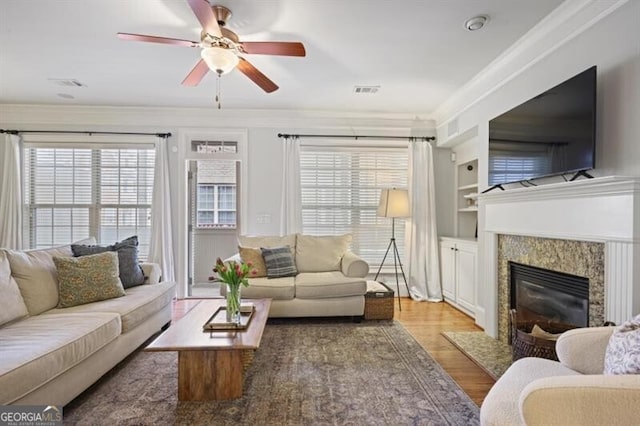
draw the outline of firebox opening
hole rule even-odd
[[[589,279],[587,278],[517,263],[509,262],[511,293],[511,308],[516,309],[518,321],[533,321],[540,324],[547,323],[558,324],[564,326],[585,327],[589,326]]]

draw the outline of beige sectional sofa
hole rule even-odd
[[[281,237],[274,236],[260,237],[240,236],[239,243],[240,247],[259,248],[268,248],[290,246],[298,273],[294,276],[278,278],[253,278],[249,280],[249,287],[242,289],[242,298],[272,298],[269,317],[361,316],[364,314],[365,294],[367,290],[366,277],[369,270],[369,264],[349,250],[351,235],[335,236],[315,236],[299,234],[292,234]],[[221,286],[221,294],[225,296],[225,287]],[[234,259],[240,259],[237,254]]]
[[[65,308],[58,308],[57,279],[53,256],[72,256],[70,245],[51,249],[20,252],[0,249],[0,297],[7,301],[0,316],[0,405],[21,404],[63,405],[68,403],[138,347],[171,320],[171,304],[175,291],[175,282],[159,282],[158,265],[142,264],[146,279],[144,284],[126,289],[126,296]]]

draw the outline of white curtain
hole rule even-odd
[[[438,302],[442,300],[442,294],[439,263],[439,253],[436,220],[433,150],[430,142],[416,141],[410,144],[410,163],[409,178],[411,214],[408,227],[409,267],[408,277],[411,296],[414,300]]]
[[[170,193],[170,181],[168,159],[168,147],[167,138],[159,136],[156,146],[154,180],[153,193],[151,209],[151,232],[149,252],[149,261],[160,264],[162,275],[164,281],[175,281],[172,233],[171,204]]]
[[[0,186],[0,247],[16,249],[22,249],[22,216],[21,163],[20,159],[21,153],[21,148],[20,137],[16,135],[6,134],[1,134],[0,139],[2,146],[0,149],[1,156],[2,172]]]
[[[301,194],[300,179],[300,142],[298,137],[287,137],[282,141],[283,147],[283,171],[281,215],[280,233],[283,235],[302,232]]]

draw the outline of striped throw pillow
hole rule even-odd
[[[289,246],[283,246],[285,247],[265,248],[260,248],[266,266],[268,278],[274,278],[294,276],[298,274],[291,250]]]

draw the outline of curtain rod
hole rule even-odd
[[[343,139],[354,138],[355,140],[362,139],[396,139],[414,141],[432,141],[436,139],[435,137],[424,137],[402,136],[385,136],[363,135],[329,135],[307,134],[288,134],[278,133],[278,137],[284,139],[301,137],[308,138],[336,138]]]
[[[154,136],[167,138],[173,135],[169,132],[165,133],[157,133],[135,132],[119,132],[97,131],[58,131],[36,130],[12,130],[0,129],[0,134],[3,133],[17,135],[20,133],[50,133],[59,134],[57,133],[66,134],[86,134],[90,135],[95,134],[122,135],[141,135]]]

